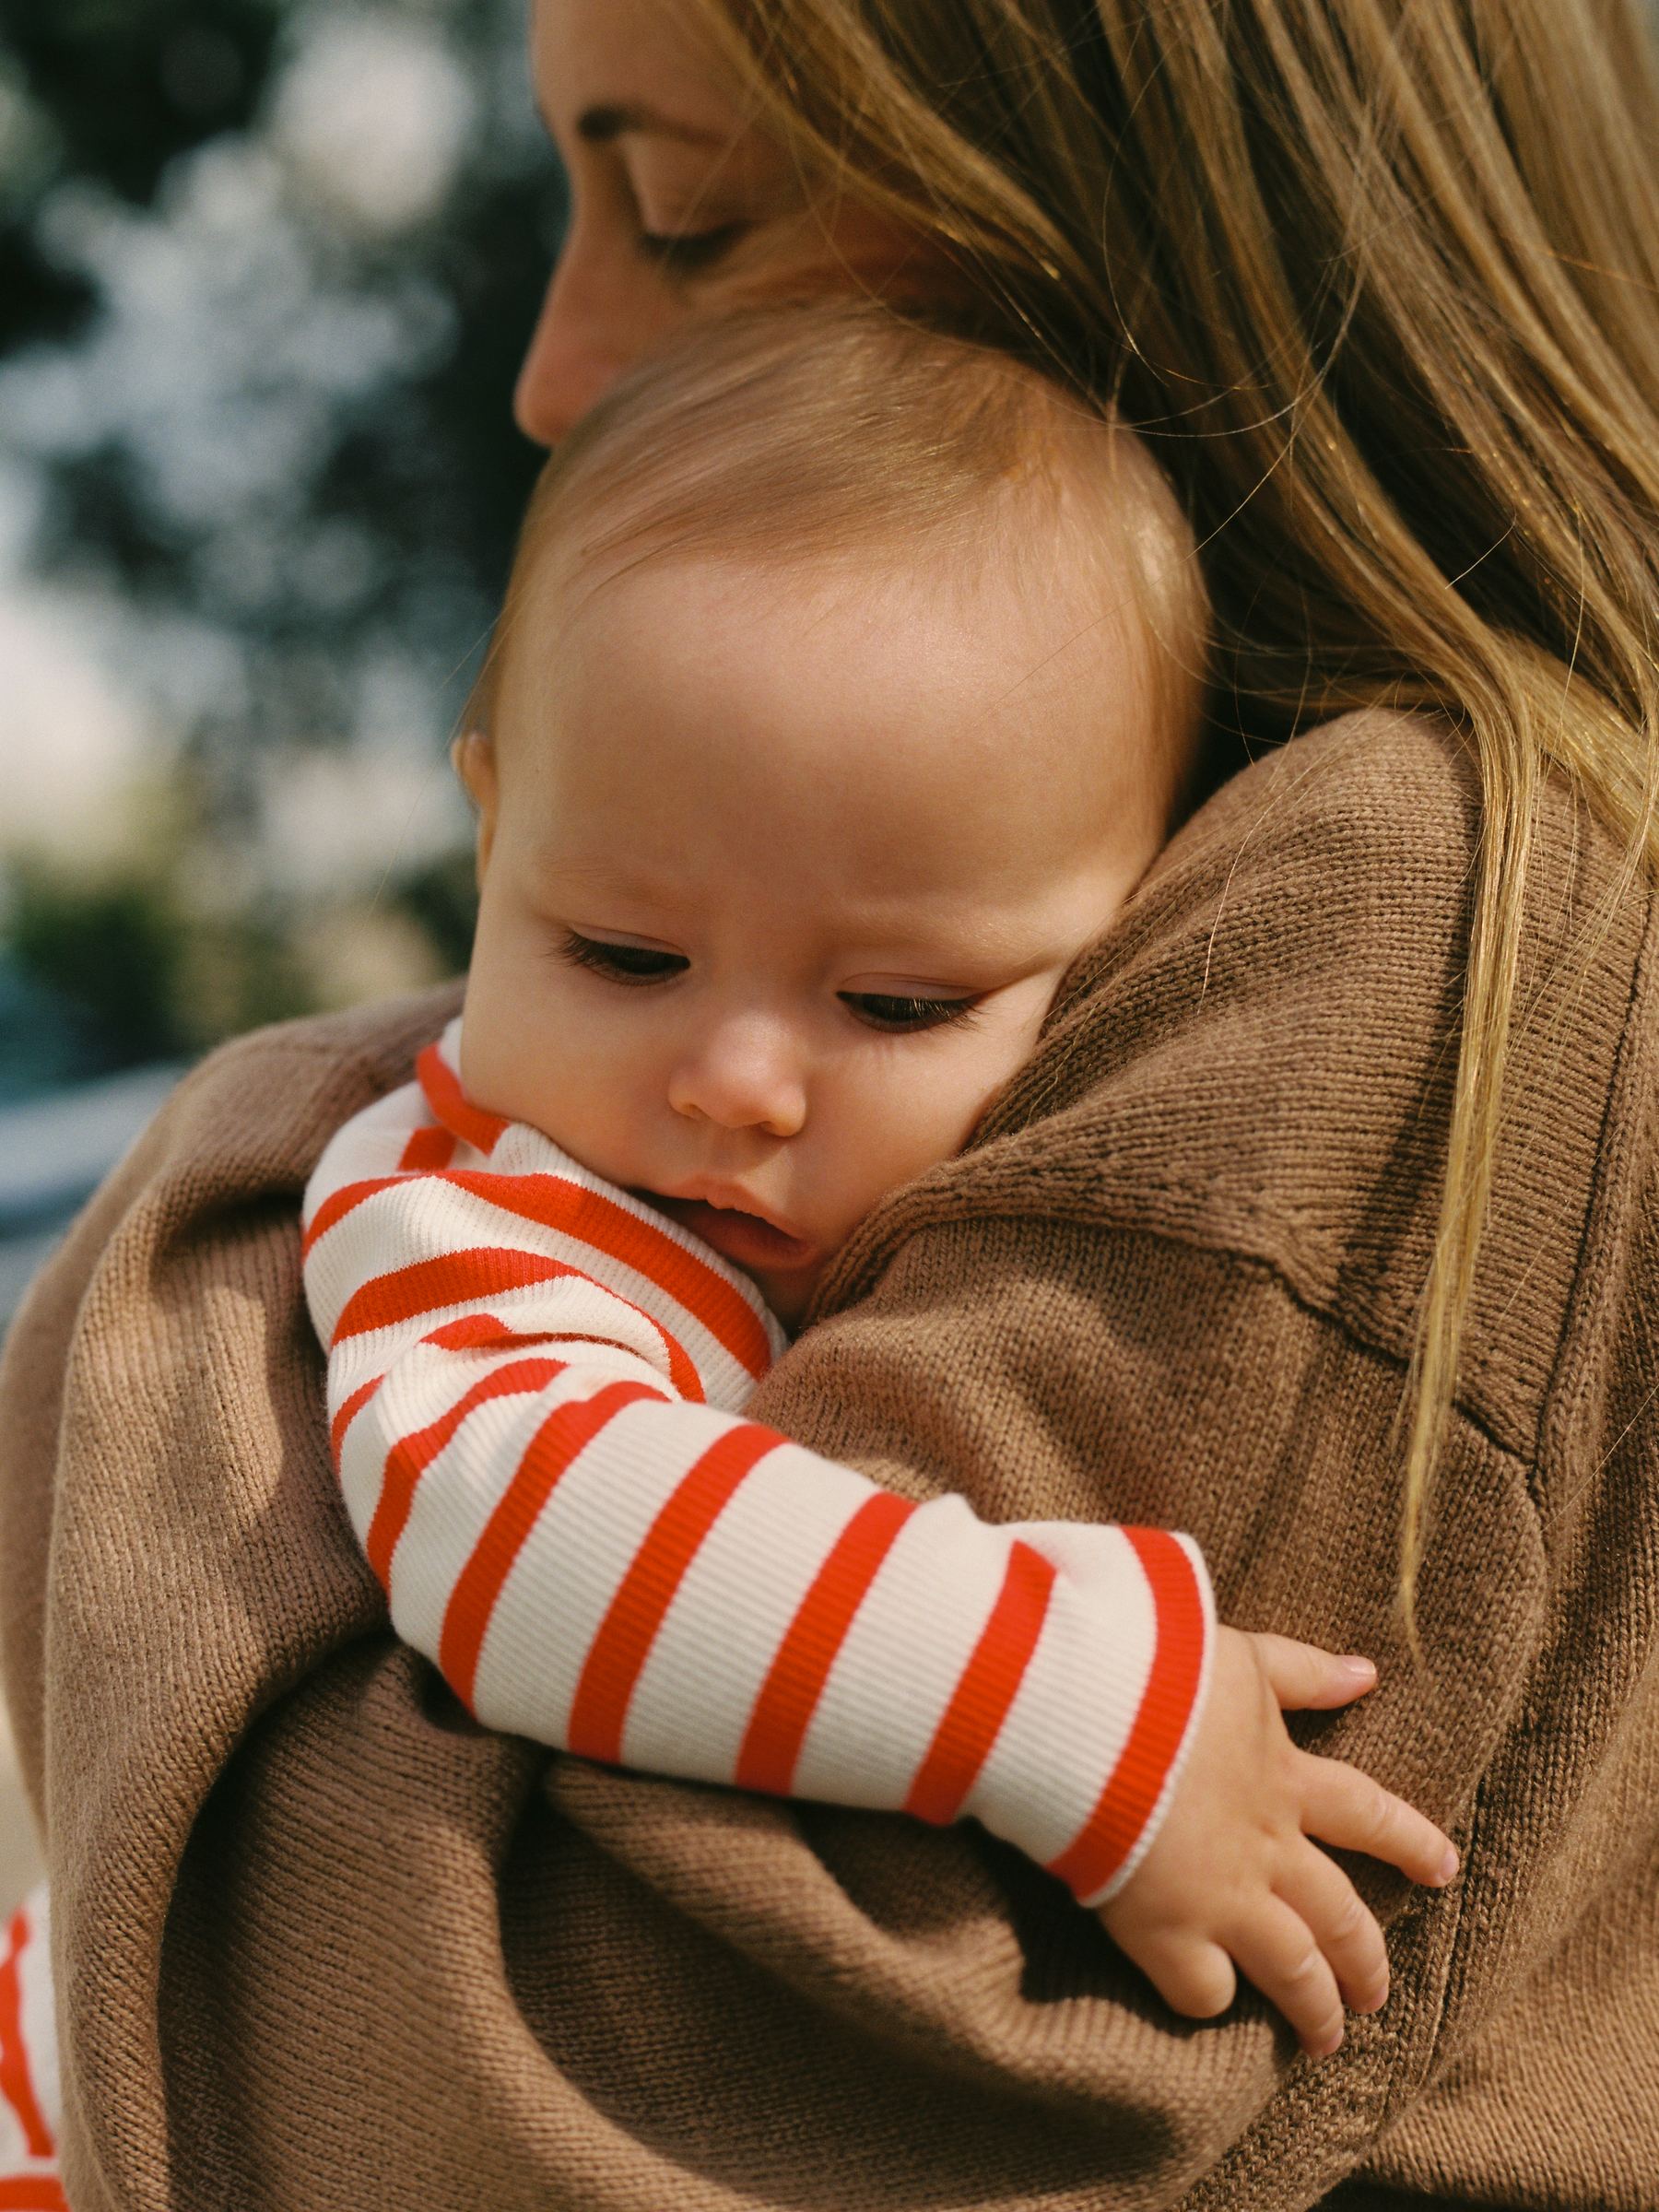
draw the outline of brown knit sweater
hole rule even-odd
[[[1444,1895],[1362,1873],[1390,1924],[1395,1994],[1332,2061],[1310,2063],[1250,1997],[1215,2026],[1176,2021],[1057,1886],[983,1835],[632,1777],[479,1732],[420,1660],[398,1648],[335,1497],[298,1269],[297,1196],[327,1134],[407,1070],[453,994],[253,1036],[200,1067],[91,1206],[14,1327],[0,1390],[0,1574],[7,1686],[23,1759],[47,1833],[66,2076],[65,2171],[76,2212],[713,2212],[1311,2206],[1659,2208],[1659,1028],[1650,898],[1618,880],[1601,836],[1559,794],[1541,821],[1506,1141],[1420,1590],[1428,1672],[1415,1679],[1394,1615],[1403,1375],[1436,1211],[1477,816],[1468,768],[1426,724],[1376,720],[1335,724],[1241,775],[1181,835],[1112,935],[1078,968],[1042,1046],[965,1153],[891,1200],[862,1230],[753,1413],[913,1496],[959,1487],[987,1515],[1113,1517],[1192,1528],[1206,1548],[1225,1618],[1375,1654],[1383,1687],[1359,1709],[1309,1729],[1453,1827],[1466,1870]]]

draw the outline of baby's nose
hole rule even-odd
[[[806,1086],[800,1057],[776,1025],[753,1020],[729,1023],[702,1039],[680,1058],[669,1080],[668,1100],[675,1112],[730,1129],[757,1129],[780,1138],[794,1137],[806,1125],[807,1108]]]

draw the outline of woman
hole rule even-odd
[[[1200,524],[1221,631],[1218,769],[1251,755],[1165,855],[1125,923],[1072,976],[1039,1053],[959,1159],[888,1204],[863,1230],[753,1411],[912,1495],[954,1486],[995,1517],[1112,1512],[1199,1533],[1230,1617],[1378,1655],[1385,1688],[1325,1738],[1459,1832],[1463,1883],[1392,1912],[1395,1997],[1324,2067],[1299,2066],[1259,2009],[1179,2028],[1041,1878],[971,1833],[676,1788],[481,1736],[395,1646],[333,1503],[298,1289],[293,1203],[323,1137],[434,1031],[432,1000],[247,1040],[194,1077],[81,1225],[13,1333],[4,1418],[7,1670],[24,1760],[47,1817],[66,2047],[65,2174],[76,2206],[782,2206],[1484,2204],[1652,2206],[1659,2198],[1655,1470],[1653,824],[1659,700],[1647,641],[1659,483],[1659,196],[1646,145],[1647,48],[1621,0],[538,0],[536,70],[576,186],[576,218],[519,390],[526,427],[551,437],[674,319],[743,294],[851,284],[951,304],[1122,405],[1157,445]]]

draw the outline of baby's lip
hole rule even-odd
[[[822,1256],[819,1246],[748,1193],[733,1185],[699,1180],[673,1193],[640,1190],[637,1194],[740,1265],[786,1269],[806,1266]]]

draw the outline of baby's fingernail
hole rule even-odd
[[[1437,1869],[1436,1880],[1442,1884],[1450,1882],[1458,1871],[1460,1864],[1459,1855],[1455,1848],[1449,1845]]]
[[[1352,1679],[1369,1681],[1374,1679],[1377,1672],[1374,1663],[1370,1658],[1358,1654],[1350,1654],[1343,1656],[1338,1662],[1341,1672]]]
[[[1320,2043],[1309,2046],[1310,2055],[1321,2059],[1333,2055],[1341,2048],[1344,2039],[1343,2032],[1339,2028],[1331,2037]]]

